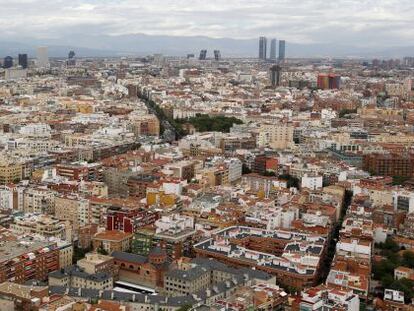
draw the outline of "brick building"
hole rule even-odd
[[[132,234],[119,231],[106,231],[95,234],[92,240],[92,244],[95,251],[99,249],[103,249],[109,254],[115,251],[128,251],[131,247]]]
[[[368,154],[363,156],[363,169],[375,175],[386,176],[392,176],[407,177],[409,178],[414,176],[414,154]]]
[[[138,229],[144,226],[152,224],[156,221],[159,217],[158,213],[148,211],[138,207],[134,208],[130,208],[115,206],[108,208],[106,218],[106,230],[117,230],[129,233],[133,233]]]
[[[47,280],[48,273],[59,269],[59,249],[55,243],[47,242],[35,241],[28,239],[12,240],[8,240],[8,238],[0,235],[0,283],[2,282],[9,281],[22,284],[32,280]]]
[[[162,287],[164,282],[164,276],[168,269],[170,262],[165,251],[159,247],[155,247],[150,252],[148,256],[144,256],[117,251],[112,253],[115,265],[119,268],[119,280],[151,287],[151,288]]]

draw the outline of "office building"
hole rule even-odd
[[[3,64],[3,68],[7,69],[13,67],[13,58],[10,56],[6,56],[4,59]]]
[[[68,66],[74,66],[76,65],[75,52],[71,50],[68,54],[68,58],[67,63]]]
[[[285,52],[286,44],[285,40],[280,40],[279,43],[279,61],[283,61],[285,58]]]
[[[37,48],[37,58],[36,62],[38,67],[48,67],[49,63],[48,54],[48,48],[43,46]]]
[[[272,39],[270,45],[270,59],[272,60],[276,60],[277,56],[277,41],[276,39]]]
[[[18,65],[22,67],[22,69],[27,69],[28,67],[28,55],[26,54],[19,54],[18,57]]]
[[[216,61],[219,61],[221,58],[221,54],[220,50],[214,50],[214,57]]]
[[[274,88],[275,87],[280,85],[280,80],[281,68],[279,65],[275,65],[271,67],[270,72],[271,84]]]
[[[207,56],[207,50],[202,50],[200,51],[199,60],[206,60]]]
[[[267,38],[265,37],[260,37],[259,40],[259,59],[265,60],[267,56]]]

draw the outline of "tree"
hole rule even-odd
[[[400,246],[390,237],[387,237],[386,241],[384,243],[380,243],[376,246],[380,249],[384,251],[384,250],[388,250],[392,252],[397,252],[400,250]]]
[[[287,180],[287,186],[288,188],[292,187],[299,188],[299,179],[288,174],[285,174],[277,176],[281,179]]]
[[[400,176],[395,176],[391,177],[393,178],[393,185],[401,185],[403,184],[410,179],[410,177]]]
[[[410,251],[406,251],[403,253],[401,265],[406,266],[404,267],[414,268],[414,253]]]
[[[409,279],[403,278],[399,280],[394,280],[389,286],[388,288],[400,291],[404,293],[405,302],[407,303],[412,301],[411,300],[414,296],[414,291],[413,289],[414,285],[414,281],[413,281]]]
[[[73,264],[76,264],[78,260],[82,259],[84,258],[86,253],[90,252],[92,249],[90,247],[85,249],[80,248],[76,245],[74,246],[73,255]]]
[[[384,275],[381,279],[381,283],[384,288],[388,288],[393,284],[394,280],[394,279],[391,275],[387,274],[388,275]]]
[[[373,268],[374,279],[383,281],[382,280],[384,277],[389,276],[393,279],[394,270],[399,266],[399,262],[393,262],[387,259],[383,259],[378,263],[374,263]]]
[[[357,109],[343,109],[341,110],[340,110],[339,114],[339,118],[342,118],[349,114],[356,113],[357,113]]]
[[[204,114],[197,114],[196,116],[185,119],[174,120],[174,123],[179,127],[186,123],[190,123],[195,127],[197,131],[202,132],[211,131],[226,132],[228,133],[233,124],[241,124],[244,122],[234,117],[229,117],[218,115],[220,116],[212,116]]]
[[[191,309],[192,307],[192,305],[187,305],[189,304],[181,306],[178,310],[177,308],[177,311],[187,311]]]
[[[102,255],[108,255],[108,253],[101,245],[97,250],[98,253]]]
[[[242,165],[242,172],[243,176],[245,174],[250,174],[252,172],[250,168],[244,163]]]
[[[263,176],[267,176],[272,177],[276,176],[276,173],[274,171],[266,170],[263,174]]]

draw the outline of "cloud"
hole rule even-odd
[[[183,0],[77,0],[68,1],[54,0],[0,0],[2,15],[0,22],[3,38],[59,38],[68,34],[94,34],[117,35],[139,33],[158,35],[202,35],[214,37],[253,38],[263,35],[285,39],[291,42],[308,43],[348,44],[372,46],[407,45],[414,40],[412,25],[414,18],[414,0],[338,0],[334,1],[318,0]]]

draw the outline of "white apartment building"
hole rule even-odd
[[[301,188],[306,188],[311,190],[315,190],[320,189],[323,187],[323,178],[322,176],[310,175],[305,174],[302,178],[301,181]]]
[[[174,215],[163,216],[158,220],[155,222],[156,230],[157,235],[159,233],[168,232],[173,235],[181,232],[187,229],[193,229],[194,227],[194,219],[193,217],[185,216],[177,214],[172,214]]]

